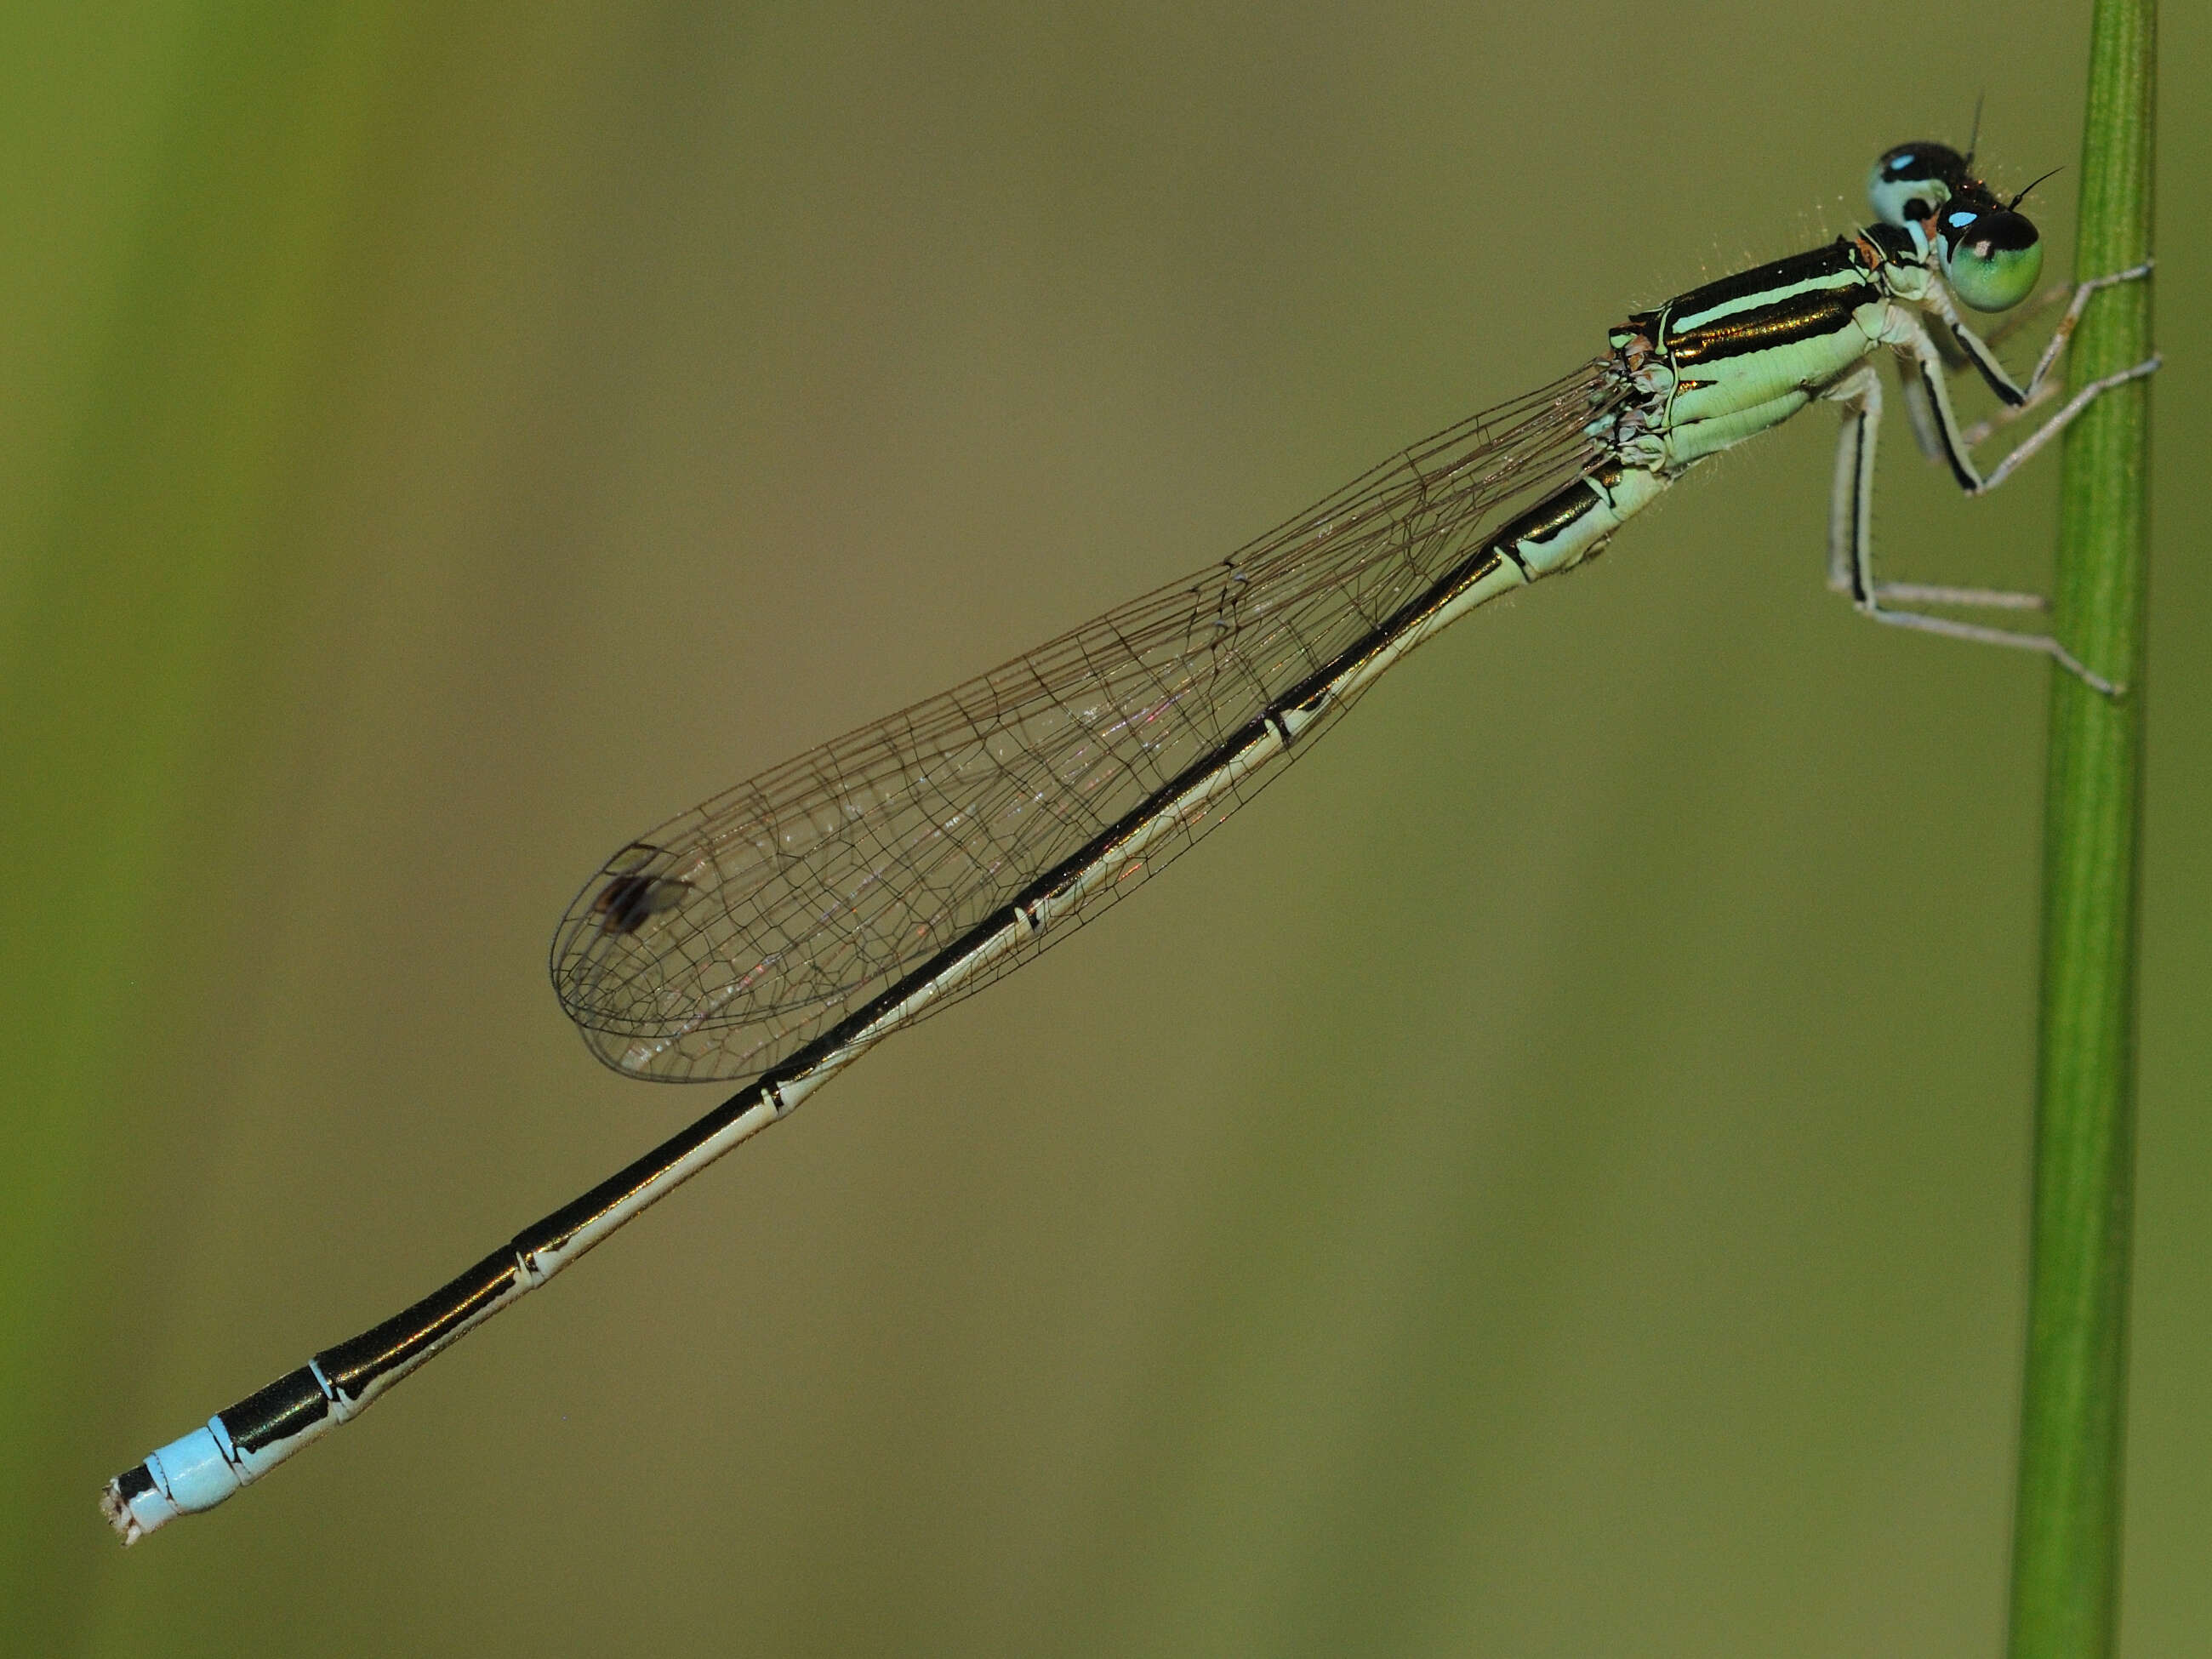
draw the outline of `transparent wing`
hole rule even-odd
[[[1594,453],[1584,429],[1608,399],[1601,362],[1437,434],[1194,578],[1146,594],[979,678],[791,760],[669,822],[616,854],[583,888],[555,935],[551,974],[564,1007],[601,1060],[629,1074],[665,1080],[751,1079],[941,952],[1199,764],[1223,742],[1376,629],[1475,548],[1504,507],[1575,473]],[[931,1012],[1008,972],[1121,897],[1233,811],[1280,769],[1288,753],[1212,798],[1074,908],[921,1012]]]

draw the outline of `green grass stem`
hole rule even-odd
[[[2151,381],[2139,380],[2102,397],[2066,433],[2054,623],[2076,655],[2127,689],[2117,700],[2098,696],[2069,674],[2052,674],[2045,836],[2041,1015],[2027,1333],[2008,1641],[2012,1659],[2090,1659],[2116,1651],[2119,1596],[2133,1178],[2136,955]],[[2131,266],[2151,254],[2155,0],[2094,0],[2075,271],[2090,276]],[[2071,347],[2070,386],[2141,362],[2151,354],[2151,283],[2109,289],[2094,300]]]

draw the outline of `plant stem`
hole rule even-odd
[[[2055,622],[2076,655],[2126,689],[2119,698],[2101,697],[2069,674],[2052,675],[2045,830],[2041,1019],[2027,1354],[2014,1529],[2009,1650],[2014,1659],[2102,1659],[2116,1649],[2119,1590],[2133,1180],[2137,881],[2143,704],[2149,381],[2137,380],[2103,396],[2066,433]],[[2095,0],[2075,271],[2089,276],[2124,269],[2150,255],[2155,0]],[[2133,365],[2150,356],[2151,285],[2131,282],[2094,300],[2072,347],[2071,385]]]

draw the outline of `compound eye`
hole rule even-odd
[[[1945,145],[1925,142],[1898,146],[1885,153],[1874,167],[1868,181],[1869,200],[1878,220],[1901,228],[1928,217],[1952,198],[1966,177],[1966,160]]]
[[[1945,275],[1954,292],[1966,305],[1981,312],[1999,312],[2017,305],[2033,291],[2041,273],[2042,251],[2039,232],[2024,216],[2004,210],[1981,212],[1954,211],[1939,216]]]

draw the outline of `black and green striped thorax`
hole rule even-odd
[[[1626,460],[1670,474],[1786,419],[1893,335],[1893,307],[1917,302],[1927,294],[1930,274],[1924,244],[1909,230],[1877,223],[1826,246],[1727,276],[1629,318],[1609,336],[1618,376],[1632,396],[1605,438]]]

